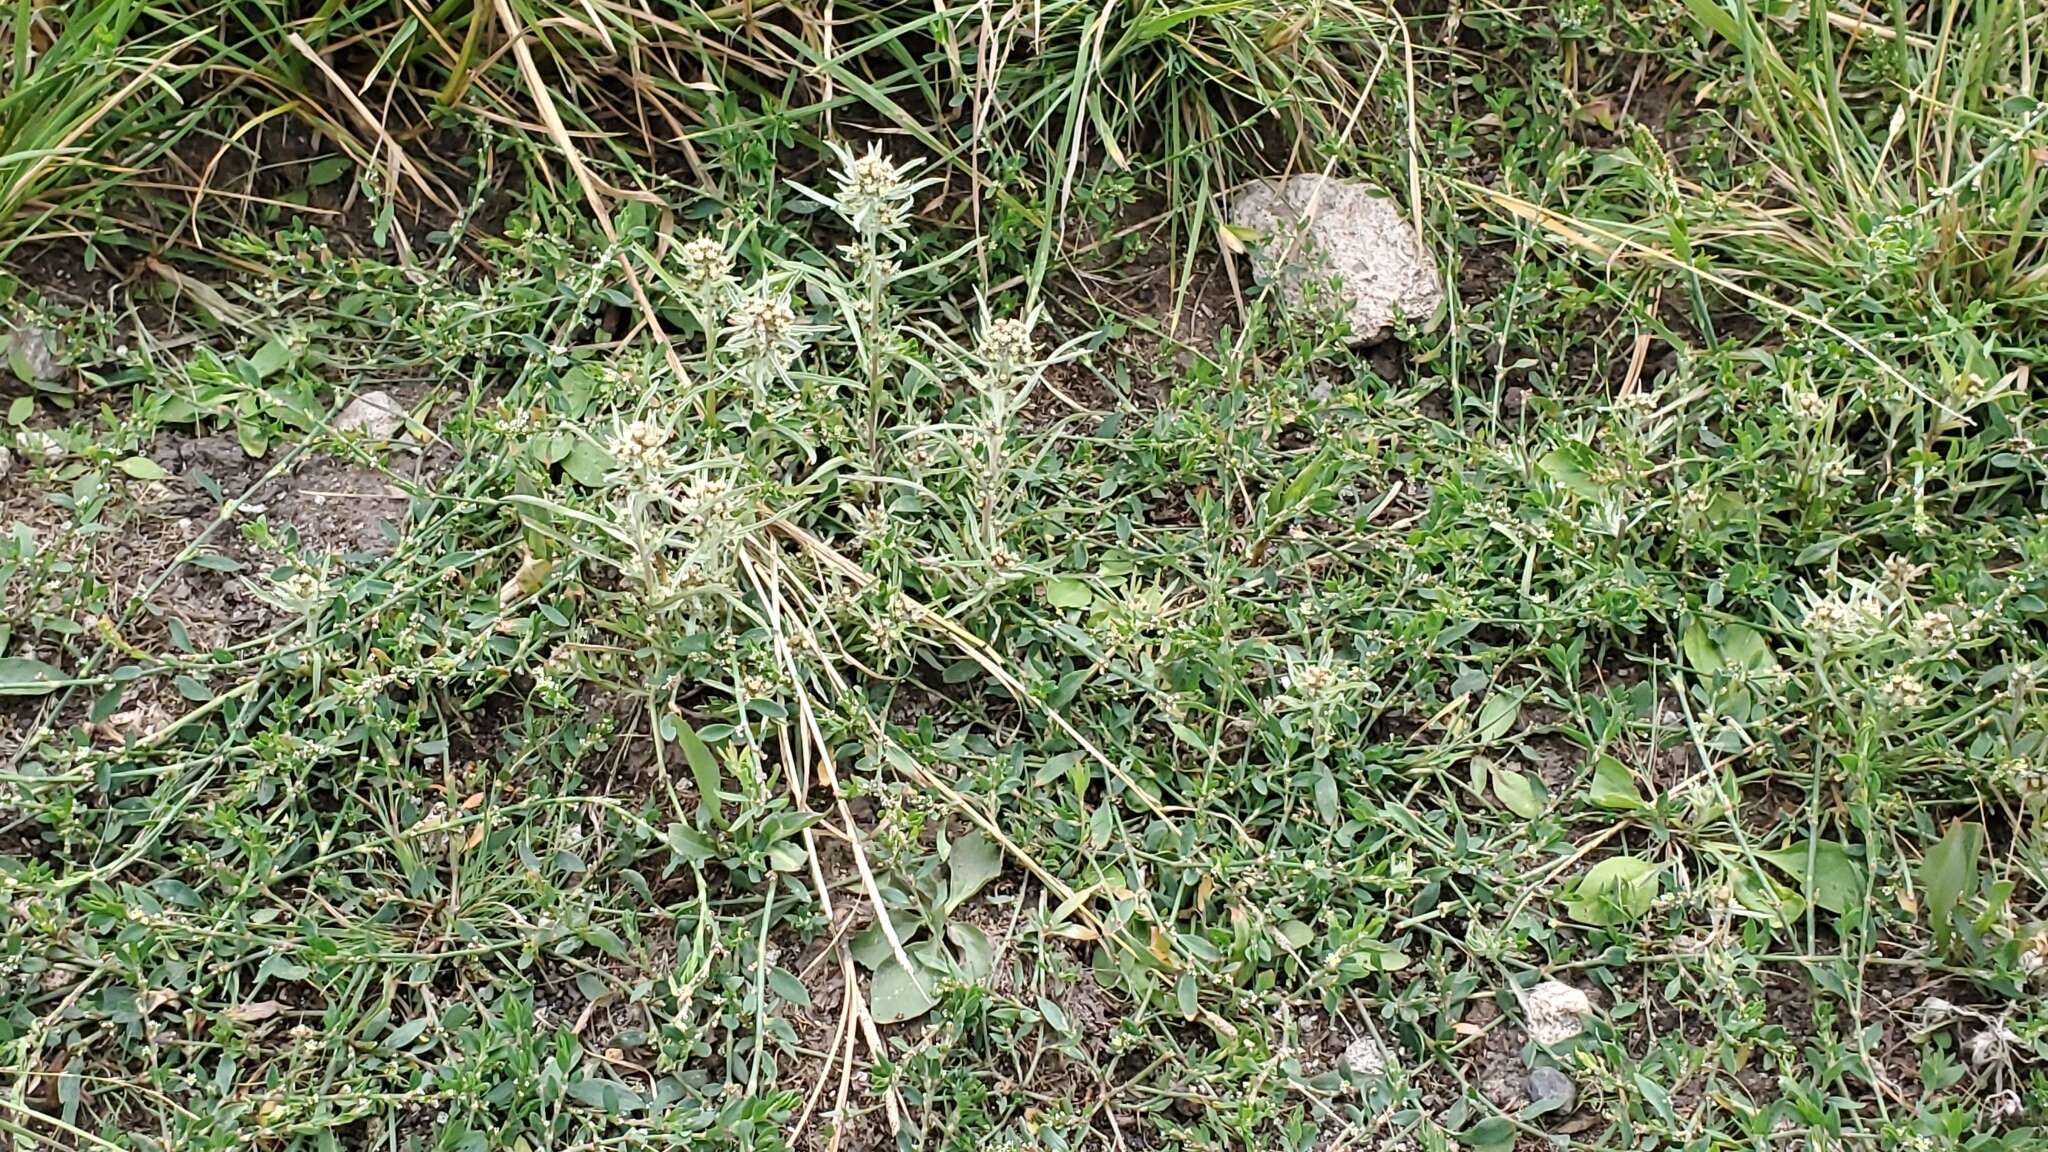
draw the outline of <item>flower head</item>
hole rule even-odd
[[[1797,420],[1804,424],[1816,423],[1822,420],[1829,414],[1831,407],[1826,399],[1817,392],[1803,389],[1790,390],[1787,395],[1787,405]]]
[[[638,472],[652,472],[664,461],[668,433],[658,425],[649,421],[637,420],[622,425],[612,439],[608,447],[610,454],[626,469]]]
[[[803,328],[799,324],[788,295],[761,286],[740,298],[729,311],[727,334],[733,347],[768,375],[781,376],[801,351]]]
[[[1902,671],[1893,674],[1880,685],[1878,692],[1879,699],[1886,706],[1904,712],[1918,711],[1927,704],[1931,696],[1931,690],[1924,680],[1909,672]]]
[[[1833,647],[1840,648],[1868,641],[1885,630],[1886,606],[1872,589],[1858,589],[1847,598],[1835,592],[1811,595],[1803,621],[1810,636]]]
[[[892,237],[907,223],[909,202],[922,183],[908,180],[910,166],[899,164],[883,153],[879,143],[871,143],[865,153],[858,156],[842,145],[832,146],[841,166],[833,174],[837,186],[833,206],[863,239],[871,241],[887,236]]]
[[[681,283],[687,291],[699,295],[707,294],[712,288],[729,283],[732,263],[730,255],[722,244],[708,236],[701,236],[686,243],[680,251]]]
[[[1953,618],[1944,611],[1936,610],[1927,613],[1915,621],[1913,627],[1913,640],[1916,650],[1925,653],[1944,653],[1953,648],[1959,639],[1959,630]]]
[[[1003,369],[1013,368],[1030,360],[1034,351],[1029,322],[1016,318],[1004,318],[989,321],[984,328],[982,340],[982,354],[991,363]]]

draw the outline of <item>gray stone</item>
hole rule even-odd
[[[351,400],[333,420],[331,427],[338,432],[356,431],[373,441],[389,441],[405,428],[406,413],[403,408],[384,391],[374,390],[360,394]]]
[[[46,388],[62,382],[65,370],[59,355],[61,344],[57,331],[32,322],[23,322],[11,325],[7,349],[7,365],[27,384]]]
[[[1387,1073],[1390,1062],[1384,1049],[1375,1037],[1367,1035],[1354,1040],[1342,1053],[1341,1060],[1345,1069],[1356,1075],[1366,1077],[1380,1077]]]
[[[1392,200],[1354,182],[1308,174],[1254,182],[1237,190],[1230,198],[1228,218],[1237,235],[1253,234],[1247,245],[1257,279],[1275,283],[1285,304],[1298,311],[1303,308],[1308,284],[1324,289],[1333,279],[1339,283],[1339,293],[1354,345],[1374,342],[1387,334],[1398,315],[1418,324],[1428,322],[1445,301],[1442,276],[1404,211]]]
[[[1531,1103],[1546,1106],[1546,1112],[1558,1115],[1569,1114],[1576,1106],[1576,1089],[1571,1079],[1558,1069],[1545,1066],[1534,1068],[1527,1078],[1526,1093]]]

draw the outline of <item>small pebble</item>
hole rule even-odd
[[[9,354],[5,362],[28,384],[40,387],[50,387],[62,381],[65,369],[59,357],[60,338],[55,331],[32,323],[14,325],[10,331]]]
[[[1539,1045],[1549,1047],[1561,1044],[1579,1035],[1584,1029],[1583,1017],[1592,1011],[1591,1001],[1584,992],[1556,980],[1547,980],[1522,993],[1523,1008],[1527,1019],[1527,1032]]]
[[[337,432],[359,432],[372,441],[388,441],[404,430],[406,419],[405,409],[387,393],[381,390],[372,390],[361,394],[352,399],[333,420],[331,426]]]
[[[1347,1070],[1356,1075],[1368,1077],[1385,1076],[1389,1063],[1385,1051],[1374,1037],[1367,1035],[1354,1040],[1342,1053],[1342,1063]]]
[[[1576,1104],[1576,1090],[1572,1081],[1562,1072],[1552,1067],[1539,1067],[1532,1070],[1527,1078],[1526,1095],[1533,1104],[1551,1104],[1550,1112],[1560,1115],[1571,1113]]]

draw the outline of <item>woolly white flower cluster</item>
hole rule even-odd
[[[837,143],[832,146],[840,165],[833,175],[836,185],[833,206],[863,239],[871,244],[883,238],[895,238],[908,222],[910,201],[917,191],[930,181],[914,182],[908,178],[912,165],[898,163],[885,154],[878,143],[871,143],[863,154],[857,156],[849,149]]]

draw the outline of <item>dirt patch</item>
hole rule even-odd
[[[302,543],[322,553],[345,555],[381,555],[389,552],[402,528],[408,509],[408,494],[383,473],[354,461],[315,457],[295,471],[269,506],[273,515],[294,527]]]

